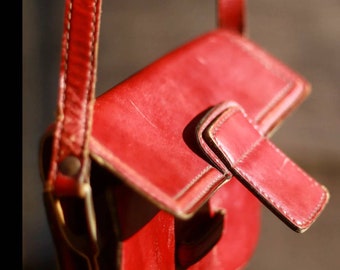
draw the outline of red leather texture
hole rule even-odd
[[[309,86],[305,81],[244,38],[225,30],[215,30],[172,52],[96,99],[93,127],[90,145],[91,155],[101,164],[119,176],[122,180],[162,208],[181,218],[189,218],[222,185],[226,183],[233,175],[229,172],[221,173],[210,164],[194,139],[196,126],[207,110],[223,101],[234,101],[242,106],[263,135],[267,134],[303,100],[309,91]]]
[[[224,228],[219,242],[198,262],[187,269],[192,270],[204,270],[209,269],[228,270],[243,269],[247,265],[253,254],[257,244],[260,232],[261,210],[259,202],[234,176],[227,184],[223,186],[210,198],[209,203],[212,210],[225,209],[225,213]]]
[[[97,47],[102,0],[66,0],[57,117],[52,136],[43,141],[42,157],[45,171],[45,203],[49,221],[56,245],[60,264],[63,269],[130,269],[190,269],[194,270],[213,269],[241,269],[246,265],[256,246],[260,225],[260,203],[250,190],[293,229],[302,232],[313,223],[327,202],[328,192],[279,151],[267,138],[275,129],[309,94],[309,83],[240,34],[244,29],[244,0],[218,0],[218,29],[205,34],[169,53],[108,91],[94,100],[97,60]]]
[[[224,229],[217,244],[209,248],[209,241],[213,241],[214,235],[200,250],[208,249],[202,258],[186,267],[190,269],[235,269],[243,267],[249,259],[256,246],[259,230],[260,206],[254,196],[237,181],[244,180],[221,159],[209,160],[195,139],[197,128],[204,121],[209,110],[224,101],[238,103],[246,112],[248,117],[258,131],[258,136],[264,137],[269,135],[308,94],[310,90],[309,83],[248,40],[237,34],[227,30],[219,29],[206,34],[168,54],[132,76],[96,99],[92,136],[90,144],[91,155],[100,164],[108,169],[130,187],[162,209],[172,214],[179,219],[194,218],[197,212],[208,199],[212,214],[222,210],[228,211],[224,221]],[[287,195],[282,190],[275,202],[267,198],[267,205],[282,209],[275,203],[282,203],[289,211],[283,219],[297,231],[303,231],[313,222],[327,202],[327,192],[315,184],[315,197],[307,202],[301,197],[289,198],[293,205],[287,205],[286,196],[297,195],[292,185],[287,190]],[[309,178],[298,173],[290,170],[292,182],[301,189],[313,189]],[[268,160],[272,155],[264,152],[264,160],[255,164],[270,176],[271,170]],[[236,127],[234,133],[225,131],[232,144],[238,145],[237,131],[242,133],[243,129]],[[275,185],[270,184],[268,188],[271,195],[278,191]],[[180,248],[176,251],[185,258],[186,251]],[[303,201],[303,205],[293,208],[298,204]],[[252,143],[245,138],[245,143]],[[257,171],[249,169],[249,173]]]
[[[52,147],[49,148],[50,156],[43,161],[44,164],[49,163],[45,168],[45,172],[43,176],[45,205],[50,226],[55,242],[60,265],[63,269],[88,268],[97,269],[96,252],[96,228],[92,202],[92,196],[89,176],[90,174],[89,139],[91,135],[97,62],[97,44],[98,40],[101,10],[101,0],[65,0],[64,27],[62,45],[57,108],[57,115],[52,138]],[[85,207],[79,207],[82,203]]]
[[[294,230],[301,232],[307,230],[324,208],[328,200],[328,191],[315,180],[310,177],[267,139],[260,134],[256,128],[241,110],[237,104],[227,103],[219,106],[217,110],[219,114],[216,118],[207,117],[208,123],[202,123],[202,127],[199,131],[204,150],[208,148],[208,155],[217,165],[222,171],[231,172],[270,209]],[[220,165],[220,163],[224,164],[227,169],[223,169]],[[212,117],[216,115],[216,112],[211,112]],[[211,154],[211,149],[215,154]]]
[[[163,211],[159,211],[156,216],[152,219],[135,234],[121,242],[121,258],[120,269],[129,270],[134,270],[139,268],[144,269],[155,269],[153,270],[162,269],[175,269],[174,247],[175,243],[174,219],[170,214]]]
[[[220,28],[224,28],[233,31],[241,33],[243,33],[245,24],[245,1],[243,0],[217,0],[217,5],[218,13],[217,11],[218,19],[218,25]]]
[[[56,126],[54,134],[54,143],[49,176],[45,185],[45,190],[52,190],[57,195],[67,195],[84,196],[84,183],[88,183],[88,173],[89,167],[88,144],[90,135],[92,120],[97,61],[97,55],[96,46],[99,35],[99,29],[101,9],[101,0],[65,0],[65,6],[64,29],[62,40],[62,46],[59,85],[59,96],[57,112]],[[66,164],[63,166],[74,167],[66,174],[61,172],[60,167],[65,159],[67,164],[70,156],[74,162],[70,165]]]

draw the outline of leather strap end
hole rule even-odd
[[[297,232],[304,232],[309,228],[321,213],[328,201],[329,197],[328,190],[311,177],[299,167],[266,138],[258,132],[256,128],[238,106],[234,104],[229,104],[230,106],[220,113],[201,131],[201,145],[204,144],[203,150],[209,147],[209,151],[206,151],[215,164],[224,164],[226,168],[275,214],[292,229]]]
[[[217,1],[218,7],[218,26],[222,28],[225,28],[238,33],[243,34],[245,26],[245,1],[243,0],[219,0]]]

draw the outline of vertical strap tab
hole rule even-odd
[[[241,34],[244,32],[245,24],[245,0],[217,0],[218,10],[218,26],[222,28],[224,28],[237,32]]]

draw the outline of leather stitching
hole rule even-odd
[[[247,180],[251,185],[255,187],[258,192],[264,197],[270,201],[276,208],[281,210],[286,216],[288,218],[296,224],[300,226],[303,226],[310,223],[319,211],[325,199],[325,195],[324,191],[320,197],[319,202],[314,209],[310,212],[308,217],[303,219],[302,221],[294,218],[291,213],[286,210],[267,193],[264,191],[254,182],[248,176]],[[257,149],[260,145],[266,141],[268,141],[277,154],[278,154],[282,157],[286,158],[284,154],[274,145],[264,138],[260,133],[256,127],[250,120],[250,119],[244,116],[245,118],[258,134],[260,138],[254,142],[251,146],[235,163],[233,167],[236,168],[240,164],[244,163],[249,155]],[[219,119],[211,133],[214,140],[226,157],[228,157],[227,151],[225,151],[223,144],[219,140],[216,134],[219,130],[225,121],[232,116],[235,112],[228,114],[226,114],[223,118]],[[289,159],[289,163],[297,170],[305,176],[309,181],[321,186],[321,185],[316,182],[300,168],[293,162]],[[246,172],[242,172],[242,174],[247,174]]]
[[[263,55],[263,51],[259,57],[259,52],[257,52],[257,54],[250,53],[255,49],[254,47],[251,43],[247,42],[246,43],[236,39],[228,38],[229,41],[237,46],[242,49],[245,53],[251,57],[257,62],[260,64],[267,70],[276,77],[286,82],[285,86],[280,89],[278,93],[274,96],[262,110],[258,112],[257,116],[255,117],[255,121],[258,122],[265,116],[267,112],[271,110],[278,102],[284,98],[293,87],[294,85],[293,80],[289,79],[285,76],[284,76],[275,69],[273,69],[273,66],[270,62],[271,66],[267,65],[268,60],[264,57],[260,57]],[[274,67],[276,67],[275,63]]]
[[[72,134],[65,134],[65,122],[75,117],[69,117],[69,113],[65,115],[65,105],[67,105],[67,101],[71,93],[67,84],[69,68],[69,54],[71,34],[70,31],[71,30],[73,6],[74,0],[70,0],[68,7],[66,28],[64,33],[65,43],[63,43],[65,51],[64,58],[62,61],[62,65],[60,87],[60,97],[57,126],[55,134],[55,138],[56,138],[54,147],[56,150],[56,157],[53,161],[53,166],[54,176],[56,179],[57,171],[57,164],[61,157],[61,153],[63,150],[62,143],[65,147],[66,145],[72,150],[74,143],[78,140],[72,140]],[[94,99],[94,91],[90,91],[92,86],[94,90],[95,68],[95,54],[96,32],[98,30],[96,26],[97,20],[96,22],[98,11],[98,0],[94,1],[93,13],[92,11],[91,15],[90,49],[89,53],[90,55],[90,74],[85,93],[85,100],[80,100],[79,104],[81,104],[85,112],[85,116],[82,115],[75,119],[82,121],[83,138],[80,146],[81,148],[82,160],[86,162],[88,154],[88,143],[91,130],[93,105]],[[83,173],[86,168],[86,164],[83,164]]]

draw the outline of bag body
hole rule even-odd
[[[255,250],[260,230],[260,218],[261,202],[297,233],[307,230],[323,210],[329,198],[328,191],[294,163],[269,141],[269,137],[292,111],[306,98],[310,91],[310,85],[305,79],[278,61],[242,35],[244,5],[242,1],[218,1],[219,27],[170,52],[98,97],[94,98],[96,62],[96,42],[98,38],[101,1],[66,0],[66,6],[58,108],[59,116],[43,137],[41,145],[42,177],[44,181],[46,210],[55,244],[61,269],[241,269],[246,265]],[[85,36],[84,28],[90,32]]]

